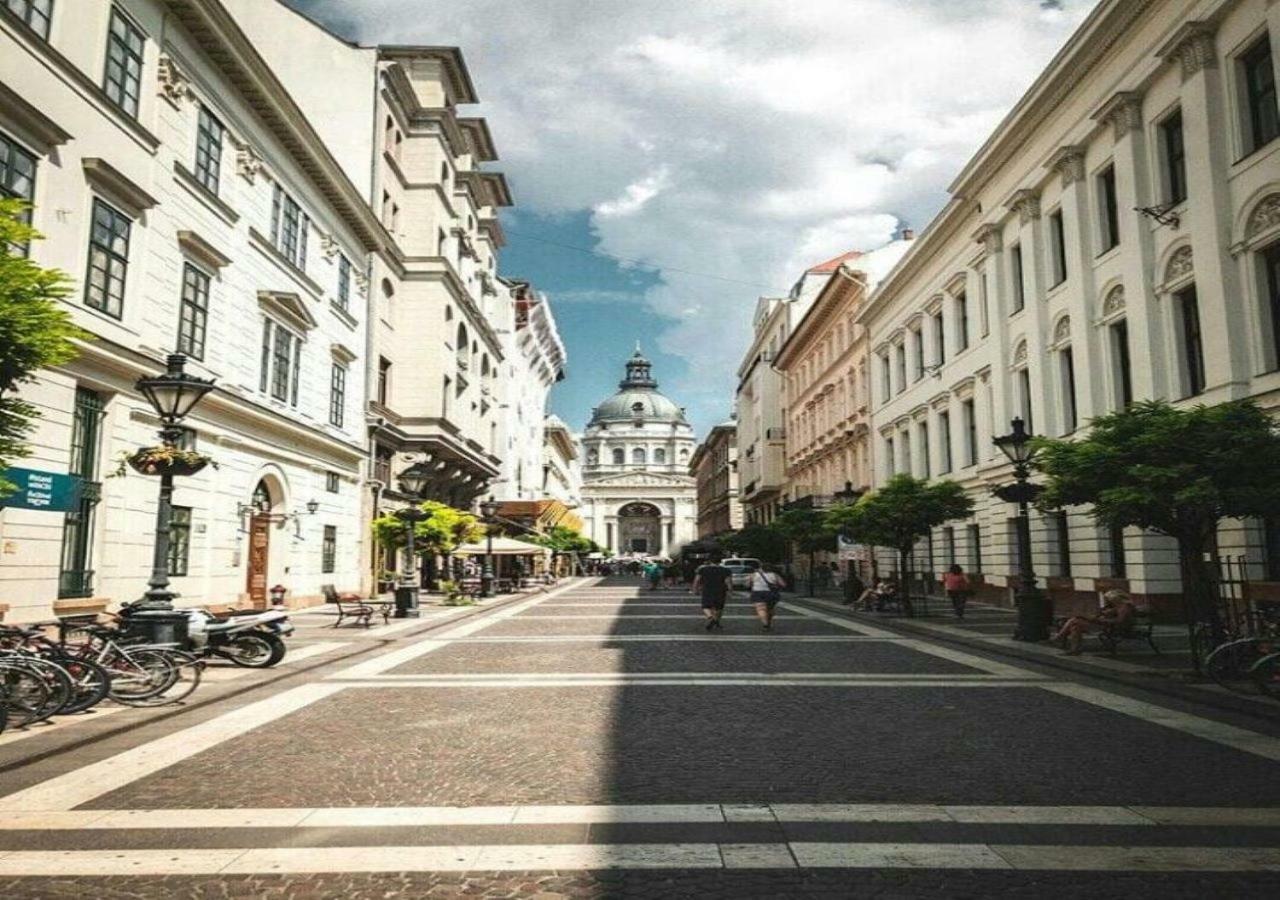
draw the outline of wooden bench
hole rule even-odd
[[[1153,625],[1149,612],[1138,610],[1125,626],[1109,625],[1102,625],[1097,635],[1099,642],[1113,657],[1121,643],[1132,640],[1145,641],[1158,656],[1162,653],[1154,640]]]
[[[337,619],[334,624],[334,628],[340,627],[345,619],[353,619],[357,625],[362,625],[367,628],[371,626],[372,617],[376,613],[382,616],[386,625],[389,621],[392,605],[389,601],[367,599],[353,593],[339,593],[332,584],[322,585],[322,593],[327,603],[334,604],[337,610]]]

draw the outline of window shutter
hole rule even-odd
[[[271,358],[271,320],[265,319],[263,327],[262,349],[261,358],[260,391],[265,393],[268,389]]]
[[[298,402],[300,365],[300,361],[302,340],[295,338],[293,342],[294,346],[294,353],[292,369],[290,396],[290,405],[296,407]]]

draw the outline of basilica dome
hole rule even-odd
[[[642,420],[649,423],[665,423],[686,424],[683,410],[674,402],[657,390],[657,383],[651,375],[651,365],[638,348],[626,365],[626,376],[619,384],[619,390],[595,408],[588,427],[603,423]]]

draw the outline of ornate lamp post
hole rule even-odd
[[[843,489],[834,493],[833,500],[837,505],[846,506],[856,503],[861,496],[863,492],[854,488],[851,481],[846,481]],[[842,534],[837,537],[837,551],[839,551],[839,540],[845,536]]]
[[[487,500],[481,502],[480,507],[481,516],[486,525],[486,553],[481,580],[482,596],[488,598],[494,596],[494,578],[493,534],[497,519],[499,504],[491,495]]]
[[[417,502],[431,475],[420,462],[402,471],[397,480],[402,492],[410,498],[410,504],[394,514],[405,523],[408,564],[400,584],[395,590],[395,618],[413,618],[419,616],[419,597],[420,589],[418,564],[415,547],[415,525],[427,517]]]
[[[161,375],[139,379],[134,386],[150,403],[163,425],[159,432],[164,450],[175,450],[184,432],[179,424],[214,386],[214,382],[184,373],[186,357],[180,353],[167,356],[167,370]],[[145,471],[160,474],[159,502],[156,515],[152,573],[148,589],[134,609],[142,611],[165,612],[173,610],[172,600],[176,596],[169,588],[169,565],[170,533],[174,474],[193,474],[197,469],[170,459],[167,463],[158,461]],[[157,630],[162,626],[157,622]]]
[[[1036,452],[1021,417],[1012,420],[1010,433],[993,439],[996,445],[1014,465],[1015,484],[995,488],[994,494],[1004,501],[1018,503],[1019,511],[1017,532],[1019,565],[1019,584],[1015,594],[1018,618],[1014,639],[1031,642],[1046,640],[1049,635],[1051,608],[1048,598],[1036,585],[1030,541],[1029,506],[1042,493],[1043,487],[1029,482],[1029,465]]]

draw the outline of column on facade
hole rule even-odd
[[[1228,250],[1232,226],[1231,193],[1227,180],[1231,162],[1231,127],[1212,26],[1204,22],[1188,22],[1160,52],[1167,62],[1179,64],[1182,78],[1181,102],[1185,145],[1188,202],[1183,213],[1193,245],[1197,295],[1207,387],[1225,384],[1242,384],[1249,378],[1248,335],[1244,316],[1232,315],[1240,292],[1239,277]]]
[[[1036,434],[1042,434],[1050,411],[1042,401],[1038,410],[1036,401],[1046,398],[1044,378],[1044,355],[1045,311],[1044,307],[1045,277],[1042,255],[1043,246],[1040,195],[1037,190],[1019,189],[1008,204],[1018,217],[1025,307],[1021,314],[1022,329],[1012,324],[1010,341],[1014,355],[1022,358],[1015,361],[1014,371],[1021,367],[1028,368],[1031,386],[1030,397],[1024,398],[1031,407],[1032,426]],[[1025,415],[1025,411],[1018,408],[1018,395],[1011,370],[1007,387],[1011,410]],[[1025,354],[1019,354],[1019,342],[1024,344]],[[1030,360],[1037,360],[1037,365],[1029,365]]]
[[[987,340],[994,341],[996,349],[994,359],[1007,360],[1011,355],[1009,320],[1012,301],[1008,255],[1005,249],[1002,226],[988,223],[981,226],[973,236],[981,243],[984,252],[977,265],[980,282],[985,274],[990,334]],[[983,421],[988,439],[981,445],[983,460],[991,460],[998,451],[990,439],[996,435],[1004,433],[1004,426],[1010,418],[1007,394],[1008,378],[1004,375],[992,378],[988,368],[984,396],[985,411]]]
[[[1094,318],[1095,281],[1092,260],[1094,217],[1087,187],[1084,147],[1072,145],[1060,149],[1050,164],[1060,176],[1062,188],[1061,205],[1064,223],[1065,264],[1068,274],[1067,314],[1069,318],[1069,331],[1058,333],[1058,323],[1051,338],[1059,349],[1071,346],[1074,364],[1076,422],[1082,424],[1106,409],[1099,387],[1104,380],[1098,377],[1104,362],[1102,342],[1088,339],[1087,333]],[[1067,397],[1061,396],[1057,405],[1060,413],[1065,413]],[[1063,390],[1060,377],[1055,377],[1059,395]],[[1061,415],[1058,424],[1064,425]]]

